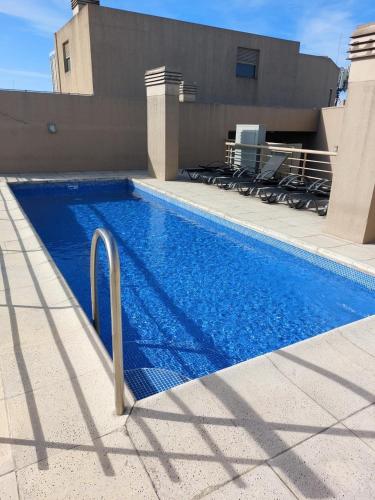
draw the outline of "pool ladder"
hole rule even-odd
[[[109,231],[100,228],[95,231],[92,239],[90,261],[90,275],[93,324],[100,337],[100,324],[98,300],[98,291],[96,275],[98,242],[101,238],[105,245],[109,263],[110,281],[110,295],[111,313],[112,335],[112,343],[114,374],[115,406],[117,415],[121,415],[125,412],[124,391],[123,349],[122,334],[122,321],[121,302],[120,279],[120,265],[118,249],[115,239]]]

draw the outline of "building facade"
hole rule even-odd
[[[297,108],[320,108],[334,103],[339,69],[328,57],[306,55],[299,52],[300,44],[296,42],[217,28],[135,13],[100,6],[98,0],[73,0],[74,16],[55,36],[56,69],[54,87],[63,93],[91,94],[145,100],[144,75],[148,69],[166,65],[182,72],[185,81],[194,82],[199,86],[197,102],[259,106],[279,106]]]

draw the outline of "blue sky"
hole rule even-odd
[[[349,36],[357,24],[375,21],[375,0],[181,0],[102,0],[101,4],[105,6],[157,15],[271,36],[301,41],[301,52],[329,56],[340,65],[346,65],[345,55]],[[0,88],[39,90],[51,90],[48,55],[53,48],[53,33],[71,18],[70,0],[0,0]]]

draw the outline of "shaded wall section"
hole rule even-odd
[[[299,133],[315,133],[318,127],[319,111],[312,109],[300,109],[288,108],[206,104],[197,103],[193,104],[181,104],[180,113],[180,168],[195,166],[199,161],[206,162],[224,159],[225,144],[229,131],[235,130],[237,124],[260,124],[265,125],[268,132],[283,132],[292,134]]]
[[[146,103],[142,101],[134,101],[94,96],[78,96],[28,92],[0,91],[0,172],[21,172],[99,170],[122,170],[147,168],[146,144]],[[46,125],[51,122],[57,125],[57,134],[50,134]]]
[[[323,108],[320,113],[318,127],[314,142],[314,149],[334,151],[337,149],[340,141],[340,136],[342,129],[345,108],[343,107],[335,107]]]
[[[323,108],[320,113],[317,132],[311,146],[312,149],[335,152],[339,149],[340,138],[342,130],[344,117],[344,107],[331,107],[327,108]],[[330,162],[330,169],[327,165],[327,169],[332,171],[334,175],[337,174],[337,157],[321,157],[317,159]]]

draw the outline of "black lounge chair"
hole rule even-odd
[[[261,200],[270,204],[281,202],[285,200],[287,195],[293,192],[299,192],[303,193],[307,191],[311,184],[305,177],[298,174],[290,174],[282,179],[277,186],[272,186],[264,187],[260,188],[258,193]]]
[[[288,156],[283,153],[275,152],[268,160],[263,167],[260,173],[248,179],[244,177],[236,179],[232,179],[231,187],[237,189],[240,194],[247,196],[255,192],[257,194],[260,189],[264,186],[274,185],[279,183],[280,179],[279,174],[280,174],[280,170]]]
[[[215,161],[205,164],[199,164],[197,167],[184,169],[182,170],[182,174],[186,174],[190,180],[198,180],[199,174],[206,173],[213,173],[218,171],[221,172],[225,171],[231,167],[227,163],[220,161]]]
[[[208,184],[215,183],[216,179],[224,177],[227,178],[227,177],[232,178],[238,175],[243,169],[240,165],[232,164],[231,166],[227,166],[227,168],[223,169],[218,169],[215,171],[209,171],[197,172],[196,179]]]
[[[263,174],[266,174],[264,180],[269,177],[268,170],[270,174],[273,171],[276,175],[277,170],[281,167],[287,157],[284,153],[274,153],[268,160],[263,167],[260,174],[256,174],[254,171],[249,169],[249,167],[243,168],[241,172],[239,172],[235,175],[230,176],[228,175],[216,178],[215,183],[218,187],[229,190],[238,186],[246,185],[252,183],[256,179],[260,181],[263,177]]]
[[[289,206],[289,207],[297,209],[307,208],[313,207],[319,216],[324,216],[327,214],[331,187],[331,181],[327,179],[319,179],[311,184],[305,193],[290,193],[286,196],[286,200]]]
[[[223,175],[216,175],[212,182],[214,184],[218,186],[219,188],[228,190],[232,188],[234,183],[242,181],[247,182],[254,179],[257,175],[254,171],[252,167],[241,167],[234,171]]]

